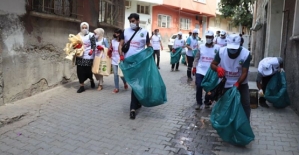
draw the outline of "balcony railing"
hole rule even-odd
[[[41,13],[50,14],[60,16],[77,19],[83,15],[78,14],[78,9],[81,7],[82,9],[82,6],[79,5],[79,0],[31,0],[32,11],[38,12]]]
[[[124,8],[125,10],[124,2],[126,1],[122,0],[100,0],[99,3],[99,23],[102,24],[106,24],[111,25],[116,27],[121,28],[124,26]]]

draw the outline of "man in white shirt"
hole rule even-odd
[[[278,72],[284,72],[283,67],[283,59],[280,57],[266,57],[259,62],[258,68],[258,72],[256,80],[256,83],[259,90],[259,102],[260,106],[265,107],[269,107],[266,102],[266,100],[264,97],[264,93],[266,89],[268,83],[274,74]]]
[[[120,55],[120,60],[123,61],[124,59],[129,57],[140,52],[145,49],[145,46],[150,46],[150,41],[148,31],[145,29],[140,28],[139,25],[140,20],[139,19],[139,15],[136,13],[132,13],[128,18],[128,19],[130,23],[130,28],[126,28],[123,33],[120,37],[120,41],[118,49],[119,49]],[[138,100],[135,96],[132,89],[131,98],[130,113],[130,117],[131,119],[135,119],[136,115],[135,109],[136,110],[142,107]],[[135,36],[132,39],[130,43],[130,48],[125,54],[122,50],[122,45],[123,47],[124,43],[128,42],[135,32],[136,32]],[[142,87],[144,86],[139,86]]]
[[[188,49],[187,53],[186,51],[187,60],[187,64],[188,68],[187,69],[187,73],[188,81],[192,81],[193,80],[191,76],[191,72],[194,59],[194,51],[197,51],[198,49],[198,39],[199,41],[198,34],[198,29],[194,29],[193,32],[192,36],[189,37],[186,42],[186,46]]]
[[[211,105],[207,97],[205,97],[204,105],[202,102],[202,88],[201,83],[207,72],[210,67],[211,63],[214,59],[215,55],[219,52],[220,46],[216,45],[213,44],[214,34],[214,32],[210,30],[208,30],[205,34],[206,40],[206,44],[201,44],[197,53],[194,59],[192,74],[193,72],[193,75],[196,74],[196,78],[195,82],[196,86],[196,95],[197,105],[195,108],[196,110],[203,109],[206,105],[206,109],[207,108]]]
[[[214,40],[214,44],[216,44],[220,46],[221,47],[223,47],[227,45],[226,32],[225,31],[221,31],[220,33],[220,37],[216,37]]]
[[[160,59],[160,49],[163,50],[163,47],[161,41],[161,37],[158,32],[160,31],[157,29],[155,29],[154,34],[155,35],[152,35],[150,39],[151,39],[151,43],[154,50],[154,55],[153,53],[154,59],[154,61],[156,56],[157,58],[157,65],[158,69],[160,69],[159,65]]]
[[[249,121],[251,112],[250,105],[250,101],[248,81],[247,75],[248,75],[251,58],[251,55],[249,51],[245,48],[241,46],[240,45],[241,39],[239,35],[237,34],[232,34],[228,36],[228,43],[226,47],[220,48],[220,51],[216,54],[214,59],[212,63],[211,64],[211,69],[212,69],[217,72],[219,78],[223,78],[224,76],[226,77],[225,90],[229,90],[228,89],[233,87],[237,87],[240,93],[240,101],[242,104],[244,110]]]
[[[178,36],[174,41],[172,52],[174,53],[176,52],[175,49],[180,47],[182,48],[186,47],[185,46],[185,41],[182,37],[182,32],[178,32],[177,36],[178,34]],[[178,71],[179,65],[180,62],[179,62],[175,64],[172,64],[171,71],[174,71],[174,67],[175,68],[176,68],[175,70]],[[178,56],[181,57],[181,56],[182,55]],[[181,49],[183,50],[185,49]]]

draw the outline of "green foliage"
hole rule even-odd
[[[224,18],[231,18],[232,20],[232,24],[235,26],[239,26],[240,24],[249,28],[252,26],[253,15],[252,14],[252,4],[253,4],[255,0],[221,0],[221,1],[219,4],[219,10]]]

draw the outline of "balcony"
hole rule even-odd
[[[124,11],[125,7],[124,4],[124,0],[99,0],[99,25],[104,26],[108,26],[116,28],[123,28],[125,16],[124,18]]]

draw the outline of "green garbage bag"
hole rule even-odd
[[[192,51],[193,55],[193,57],[195,57],[198,51],[198,49]]]
[[[214,107],[213,106],[212,112],[210,117],[211,123],[213,127],[217,132],[220,137],[225,141],[235,145],[241,145],[243,146],[249,144],[255,137],[251,128],[249,120],[247,118],[243,108],[240,101],[240,94],[236,87],[233,87],[226,91],[224,95],[219,99]]]
[[[210,68],[209,68],[205,76],[202,81],[201,85],[206,92],[208,92],[215,88],[219,82],[219,78],[218,77],[217,72],[216,72]]]
[[[166,87],[156,65],[153,58],[153,48],[149,47],[138,53],[127,58],[119,64],[120,67],[123,73],[124,77],[126,81],[131,87],[136,97],[141,104],[146,107],[151,107],[160,105],[166,102],[167,100]]]
[[[171,60],[170,59],[170,64],[174,64],[179,62],[181,55],[182,48],[180,47],[175,49],[175,53],[174,54],[171,50],[170,52],[170,56]]]
[[[264,98],[269,102],[272,103],[274,107],[279,108],[284,108],[290,105],[290,99],[288,95],[287,88],[287,84],[285,74],[284,72],[277,72],[270,80],[267,85]]]

